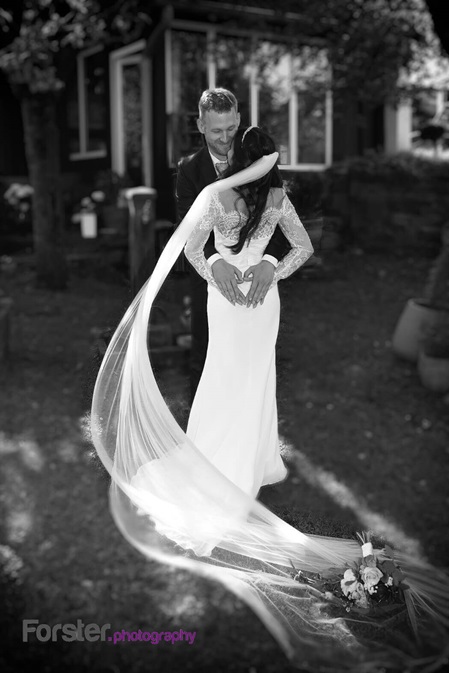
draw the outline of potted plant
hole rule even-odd
[[[81,234],[83,238],[95,238],[97,235],[98,226],[97,225],[97,210],[98,204],[102,202],[104,198],[102,192],[94,192],[90,195],[81,199],[79,210],[72,216],[72,222],[80,222]]]
[[[103,233],[118,234],[126,235],[128,230],[128,209],[125,196],[125,191],[133,185],[127,176],[121,176],[113,170],[106,170],[98,173],[95,180],[95,189],[93,193],[102,193],[103,197],[99,211],[101,217],[103,228]]]
[[[33,187],[27,184],[17,183],[12,183],[6,190],[3,197],[14,213],[17,220],[21,223],[30,220],[31,216],[31,201],[34,191]]]
[[[443,226],[441,236],[442,243],[440,253],[434,261],[430,269],[423,297],[409,299],[398,321],[392,340],[393,351],[399,356],[411,361],[417,361],[422,340],[427,332],[434,326],[444,324],[449,318],[449,222]]]
[[[418,373],[421,381],[424,386],[431,391],[444,393],[449,391],[449,312],[434,325],[428,329],[425,337],[423,338],[418,359]]]

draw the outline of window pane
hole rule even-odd
[[[298,92],[298,134],[297,157],[298,163],[325,163],[325,96],[323,92],[314,92],[310,91],[306,91]]]
[[[69,154],[81,152],[80,142],[80,138],[78,98],[77,80],[75,78],[70,84],[67,91],[67,141]]]
[[[297,163],[325,163],[325,149],[326,117],[325,112],[326,90],[330,73],[327,55],[325,50],[309,46],[301,46],[292,57],[292,84],[297,93],[298,112],[297,117]]]
[[[212,46],[212,53],[216,63],[216,86],[228,89],[235,95],[239,103],[239,111],[241,115],[241,125],[246,126],[250,124],[250,75],[251,41],[249,37],[245,38],[226,36],[218,36]]]
[[[289,145],[289,103],[291,94],[290,73],[290,58],[283,46],[265,42],[259,46],[257,57],[258,63],[259,111],[258,124],[262,127],[271,135],[280,154],[280,163],[284,165],[289,164],[291,160]]]
[[[86,106],[87,132],[87,144],[86,151],[91,151],[106,150],[106,140],[105,135],[107,114],[105,84],[106,86],[106,74],[104,64],[104,54],[100,52],[85,58],[85,84]]]
[[[136,185],[143,185],[142,146],[143,129],[142,122],[142,102],[141,79],[141,67],[139,62],[135,64],[128,64],[123,67],[123,112],[124,134],[125,162],[125,171]]]
[[[198,114],[198,102],[202,92],[207,88],[207,43],[206,34],[182,31],[172,31],[172,73],[171,80],[173,103],[172,138],[173,144],[173,162],[177,162],[181,157],[190,154],[203,146],[202,137],[197,128],[196,121]]]

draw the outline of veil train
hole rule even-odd
[[[334,568],[342,568],[360,559],[360,547],[357,541],[304,534],[284,522],[260,503],[244,493],[217,470],[198,450],[181,429],[166,404],[155,380],[148,353],[148,323],[153,302],[194,227],[208,207],[213,193],[257,180],[270,170],[279,156],[275,153],[264,157],[239,173],[210,185],[203,190],[165,247],[152,274],[126,312],[107,349],[95,385],[91,415],[91,432],[96,451],[111,476],[110,507],[114,521],[125,538],[146,557],[192,571],[217,580],[246,602],[260,618],[294,664],[311,671],[373,673],[385,670],[433,671],[448,657],[449,603],[449,582],[444,574],[424,562],[395,552],[395,557],[406,576],[409,598],[415,607],[424,641],[406,637],[403,631],[378,628],[362,614],[345,614],[306,581],[300,582],[292,576],[292,565],[302,572],[325,573]],[[369,638],[363,636],[369,626]]]

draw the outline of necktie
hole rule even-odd
[[[228,167],[228,163],[225,161],[221,162],[217,162],[215,163],[215,167],[217,174],[217,175],[221,175]]]

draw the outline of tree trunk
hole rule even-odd
[[[56,97],[52,95],[35,96],[22,98],[22,109],[24,128],[26,154],[31,185],[34,189],[32,202],[34,251],[36,263],[36,280],[38,285],[54,290],[64,290],[67,285],[67,268],[63,248],[64,215],[60,182],[59,133],[56,121]]]

